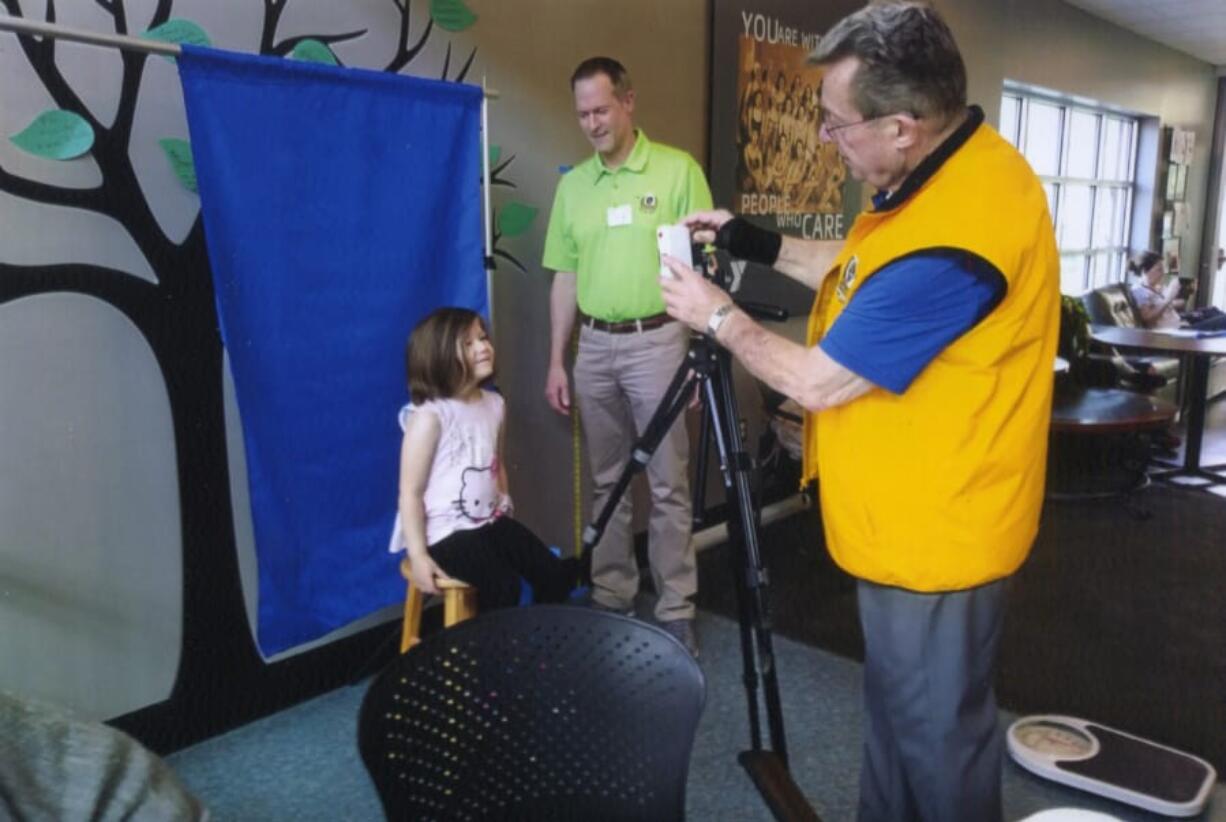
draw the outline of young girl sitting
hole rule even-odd
[[[578,583],[579,567],[577,559],[560,560],[528,529],[514,520],[501,454],[505,400],[498,394],[481,387],[494,375],[494,351],[481,317],[463,308],[441,308],[428,315],[412,332],[406,354],[411,403],[400,412],[404,432],[400,466],[399,517],[391,550],[408,550],[412,580],[423,593],[436,593],[435,576],[441,574],[474,585],[482,611],[518,604],[522,578],[534,588],[536,602],[561,602]]]

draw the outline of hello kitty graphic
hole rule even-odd
[[[463,517],[473,522],[486,522],[497,518],[501,512],[499,508],[499,496],[495,480],[496,472],[496,464],[485,467],[469,467],[462,470],[459,498],[452,502]]]

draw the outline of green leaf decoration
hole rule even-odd
[[[462,0],[430,0],[430,15],[433,21],[443,29],[453,32],[460,32],[470,27],[477,20],[477,16],[468,8]]]
[[[316,39],[304,39],[296,44],[288,56],[293,59],[330,65],[338,65],[338,60],[326,44]]]
[[[141,34],[143,38],[179,44],[188,44],[198,46],[211,46],[212,42],[205,30],[194,22],[183,18],[172,18],[163,23]],[[168,56],[165,58],[173,62],[174,58]]]
[[[86,120],[74,112],[57,109],[51,109],[41,113],[21,132],[10,136],[10,140],[21,149],[33,155],[53,160],[70,160],[85,154],[92,148],[95,138],[92,128]]]
[[[164,138],[158,141],[180,183],[189,191],[198,192],[197,180],[190,143],[185,140],[174,138]]]
[[[501,235],[507,237],[517,236],[525,232],[532,224],[538,213],[537,208],[515,201],[510,201],[498,214],[498,227]]]

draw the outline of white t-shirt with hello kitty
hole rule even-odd
[[[440,432],[424,494],[427,545],[434,545],[456,531],[481,527],[508,513],[511,508],[510,496],[498,492],[498,434],[504,415],[504,399],[496,393],[483,390],[479,399],[473,402],[450,399],[434,399],[418,405],[409,404],[401,410],[399,419],[403,431],[411,414],[428,413],[435,415],[440,422]],[[398,515],[389,551],[400,551],[406,548],[400,519]]]

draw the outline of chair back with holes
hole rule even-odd
[[[620,615],[576,606],[539,606],[491,611],[426,638],[379,675],[364,698],[359,717],[359,750],[379,793],[389,820],[682,820],[689,759],[705,696],[705,679],[697,663],[677,640],[658,628]]]

